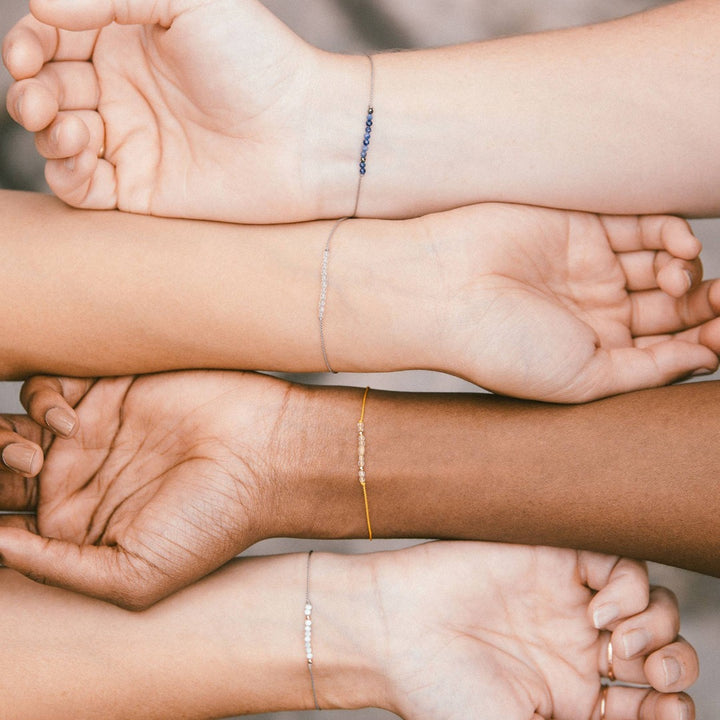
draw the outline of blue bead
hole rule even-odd
[[[369,142],[370,142],[369,138],[365,138],[363,142],[363,144],[365,147],[369,146]]]
[[[360,174],[362,175],[366,174],[366,169],[362,167],[360,169]]]
[[[372,127],[373,123],[372,116],[368,116],[366,124],[366,127]]]
[[[367,156],[367,150],[364,149],[361,153],[361,160],[365,160]]]

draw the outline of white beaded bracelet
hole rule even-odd
[[[305,651],[306,660],[311,682],[313,699],[316,711],[320,709],[317,698],[314,680],[313,669],[312,632],[312,606],[309,595],[310,566],[310,562],[313,551],[311,550],[307,555],[306,578],[306,593],[304,611],[304,629]]]

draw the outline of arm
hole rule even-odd
[[[577,402],[624,391],[666,383],[695,372],[711,372],[718,366],[720,283],[701,283],[700,245],[683,221],[655,215],[643,218],[598,216],[519,206],[481,205],[408,221],[351,220],[337,227],[330,248],[324,336],[331,365],[337,371],[387,371],[416,368],[444,370],[501,393],[562,402]],[[318,317],[323,251],[333,224],[324,222],[286,226],[247,226],[158,219],[111,212],[81,213],[37,194],[2,193],[4,263],[14,269],[0,288],[0,306],[11,309],[0,321],[3,344],[0,372],[5,379],[37,373],[94,376],[193,368],[259,369],[297,372],[324,371]]]
[[[280,222],[352,214],[370,79],[368,59],[323,53],[305,44],[257,3],[155,3],[75,2],[34,1],[30,7],[43,22],[84,32],[73,36],[28,18],[6,38],[4,60],[19,83],[10,92],[7,105],[14,118],[38,134],[39,150],[49,159],[48,180],[60,197],[83,208],[116,207],[143,213],[249,222]],[[609,23],[535,35],[422,51],[376,56],[375,123],[358,213],[367,217],[405,217],[490,200],[617,213],[658,212],[712,216],[719,210],[720,142],[717,131],[720,102],[707,88],[718,85],[720,69],[717,34],[720,11],[713,0],[687,0]],[[146,23],[146,27],[107,25],[115,15],[121,23]],[[214,52],[206,53],[208,36]]]
[[[535,544],[571,545],[606,552],[619,552],[720,576],[720,493],[713,479],[720,464],[717,438],[719,422],[720,383],[709,382],[638,392],[575,407],[530,403],[492,396],[370,393],[366,410],[367,480],[373,527],[378,536],[478,538]],[[353,473],[356,457],[354,426],[360,402],[358,390],[308,388],[300,396],[308,408],[294,428],[305,444],[322,437],[322,448],[303,456],[311,465],[310,480],[302,483],[308,501],[299,506],[294,533],[310,536],[301,529],[306,518],[313,517],[313,531],[328,527],[327,537],[366,536],[361,492]]]
[[[640,630],[649,638],[647,646],[627,660],[616,657],[614,669],[620,681],[653,684],[667,695],[645,688],[610,690],[606,702],[624,717],[670,720],[695,717],[691,699],[679,693],[697,678],[697,659],[690,645],[674,637],[679,620],[675,599],[664,588],[650,591],[643,566],[616,558],[564,551],[456,543],[425,546],[400,552],[354,557],[313,554],[310,569],[313,663],[318,702],[323,709],[379,706],[416,720],[436,717],[439,703],[446,718],[476,717],[486,720],[501,713],[510,720],[574,717],[580,707],[588,718],[598,709],[600,678],[607,673],[605,648],[611,635],[592,626],[593,613],[608,602],[617,608],[618,617],[609,624],[616,649]],[[310,679],[304,656],[303,633],[307,555],[237,560],[206,579],[139,615],[88,598],[32,583],[7,570],[0,571],[0,604],[5,622],[5,650],[0,659],[4,688],[0,704],[8,720],[61,720],[68,717],[158,720],[172,716],[194,719],[313,707]],[[668,685],[663,667],[676,662],[680,677]]]
[[[4,521],[0,531],[0,553],[5,564],[30,575],[130,607],[144,607],[214,570],[254,542],[268,537],[367,538],[368,531],[358,473],[357,427],[362,394],[357,388],[311,388],[249,373],[188,372],[96,381],[35,377],[23,389],[23,400],[37,422],[46,424],[50,411],[67,413],[76,432],[72,437],[54,439],[28,418],[5,418],[0,436],[4,464],[11,467],[21,447],[35,453],[28,465],[2,474],[0,510],[36,512]],[[717,447],[717,382],[642,392],[575,407],[526,403],[483,395],[436,395],[370,392],[365,415],[367,489],[372,528],[376,537],[433,537],[489,540],[579,547],[590,550],[625,553],[720,576],[718,486],[710,481],[720,463]]]

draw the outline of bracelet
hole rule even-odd
[[[367,396],[370,388],[366,386],[363,398],[360,418],[357,423],[358,435],[358,479],[362,488],[363,493],[368,534],[369,541],[373,539],[369,510],[366,486],[365,453],[366,442],[364,432],[364,416]]]
[[[316,710],[320,710],[317,698],[312,665],[313,665],[312,638],[312,606],[309,595],[310,573],[310,560],[314,550],[310,550],[307,555],[306,576],[306,593],[304,611],[304,629],[305,651],[306,660],[310,678],[314,705]]]
[[[363,176],[366,174],[366,161],[372,133],[374,110],[374,96],[375,74],[374,62],[371,55],[366,55],[370,65],[370,89],[368,105],[366,116],[365,130],[361,149],[358,180],[354,210],[351,217],[355,217],[357,213]]]
[[[328,264],[331,241],[339,225],[348,218],[341,218],[334,223],[328,236],[324,249],[321,270],[321,286],[319,303],[318,308],[318,316],[320,340],[320,346],[324,362],[328,371],[334,374],[337,372],[331,366],[328,359],[325,340],[324,325],[324,319],[327,296],[328,282]]]

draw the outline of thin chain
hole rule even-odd
[[[320,339],[320,345],[324,362],[329,372],[336,374],[329,362],[325,340],[324,323],[325,311],[327,299],[328,281],[328,266],[331,241],[338,227],[346,218],[341,218],[334,223],[328,236],[326,242],[324,249],[321,270],[321,288],[318,309],[318,315]]]

